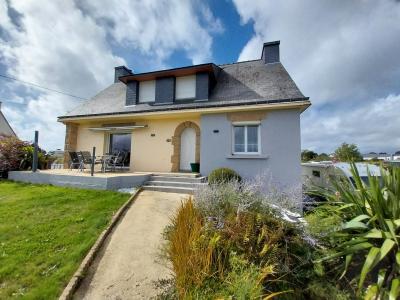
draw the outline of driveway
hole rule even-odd
[[[159,256],[162,242],[162,233],[170,218],[179,206],[182,200],[189,195],[149,191],[142,191],[108,239],[105,245],[97,257],[75,295],[73,299],[148,299],[155,296],[160,292],[155,285],[158,280],[171,278],[171,272]]]

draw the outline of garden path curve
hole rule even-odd
[[[148,191],[142,191],[108,238],[106,242],[74,296],[75,299],[149,299],[157,295],[160,291],[155,284],[158,280],[171,278],[171,272],[159,256],[162,243],[162,232],[173,214],[179,206],[182,200],[189,196],[182,194]]]

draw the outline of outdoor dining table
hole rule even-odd
[[[105,155],[98,156],[97,159],[99,159],[101,162],[101,170],[104,174],[106,171],[106,165],[107,161],[108,161],[114,156],[111,154],[103,154]]]

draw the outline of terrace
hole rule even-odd
[[[51,170],[37,170],[36,172],[28,171],[10,171],[8,176],[10,180],[33,183],[44,184],[51,184],[57,186],[66,186],[80,188],[106,190],[117,190],[137,187],[142,185],[151,178],[152,175],[182,176],[195,178],[200,174],[196,173],[173,173],[151,172],[131,172],[129,171],[103,172],[96,170],[92,177],[90,169],[84,169],[82,172],[77,169],[55,169]]]

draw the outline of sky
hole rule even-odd
[[[209,62],[219,64],[260,58],[263,42],[280,40],[281,61],[305,96],[311,97],[312,106],[301,115],[302,149],[331,153],[342,142],[356,143],[362,152],[393,152],[400,149],[400,0],[357,0],[339,1],[323,0],[283,1],[261,0],[148,0],[144,1],[118,0],[62,0],[46,1],[0,0],[0,75],[5,75],[84,98],[90,98],[113,82],[114,66],[126,65],[136,73]],[[57,118],[81,103],[83,100],[0,77],[0,97],[3,112],[19,137],[24,140],[33,140],[34,130],[40,130],[40,146],[47,150],[63,148],[65,126],[57,122]]]

